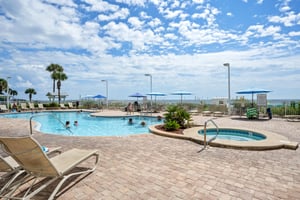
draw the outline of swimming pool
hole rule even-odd
[[[217,137],[217,138],[226,140],[243,141],[253,141],[262,140],[266,139],[266,136],[262,134],[256,132],[244,130],[236,129],[226,129],[223,128],[219,129],[219,134]],[[207,138],[209,139],[213,137],[217,134],[217,130],[215,129],[208,129],[206,130]],[[199,129],[198,134],[202,135],[204,134],[204,130],[200,130]]]
[[[34,116],[33,121],[35,121],[39,124],[34,128],[44,133],[63,135],[84,136],[123,136],[136,134],[149,133],[148,126],[161,123],[161,121],[159,121],[154,117],[136,116],[114,117],[95,117],[91,116],[89,112],[62,112],[56,111],[58,112],[26,113],[16,113],[6,114],[0,115],[1,118],[11,118],[30,119],[30,117]],[[66,121],[70,121],[70,128],[66,129],[65,124]],[[133,124],[128,124],[129,117],[133,119]],[[146,122],[146,126],[139,125],[142,121]],[[73,123],[78,120],[78,124],[76,127]]]

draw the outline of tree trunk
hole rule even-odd
[[[55,93],[55,79],[53,79],[53,93]]]
[[[59,80],[58,79],[57,83],[58,97],[58,101],[60,105],[61,100],[60,91],[61,85],[61,81]]]

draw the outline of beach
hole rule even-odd
[[[182,199],[299,199],[300,193],[300,150],[281,149],[264,151],[252,151],[208,146],[204,151],[198,152],[203,146],[191,141],[160,136],[149,133],[139,135],[120,137],[80,137],[45,134],[34,131],[34,136],[43,146],[61,146],[63,151],[73,148],[94,149],[99,150],[100,160],[99,165],[93,173],[82,179],[78,178],[70,180],[63,188],[63,192],[57,198],[58,200],[79,199]],[[236,116],[215,118],[214,120],[220,127],[225,126],[250,128],[270,131],[282,135],[294,142],[300,142],[300,122],[289,122],[281,118],[274,118],[270,120],[245,120]],[[1,126],[0,131],[1,136],[8,136],[29,134],[29,124],[27,120],[0,119]],[[37,195],[35,199],[46,199],[54,188],[50,187]],[[204,117],[200,115],[193,115],[194,123],[203,124],[210,117]],[[111,116],[118,115],[121,111],[102,111],[99,115]]]

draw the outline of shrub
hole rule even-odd
[[[168,131],[172,131],[176,130],[180,128],[180,125],[174,120],[169,120],[171,121],[166,121],[164,125],[164,128]]]
[[[173,125],[175,121],[177,125],[179,125],[180,126],[176,129],[181,128],[186,128],[186,121],[187,123],[190,119],[190,114],[180,106],[174,105],[172,105],[168,107],[166,111],[168,112],[165,115],[164,113],[165,119],[165,127],[166,125],[166,124]],[[176,127],[175,124],[174,127]]]
[[[59,104],[55,102],[50,102],[52,103],[44,104],[45,107],[59,107]]]

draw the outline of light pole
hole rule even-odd
[[[152,75],[150,74],[145,74],[145,76],[149,76],[150,78],[150,93],[152,93]],[[152,95],[150,95],[151,100],[150,107],[152,113]]]
[[[12,77],[7,77],[7,107],[9,110],[9,79]]]
[[[231,115],[231,103],[230,88],[230,63],[224,63],[223,66],[228,67],[228,115]]]
[[[106,83],[106,106],[108,110],[108,81],[107,80],[103,80],[101,81]]]

